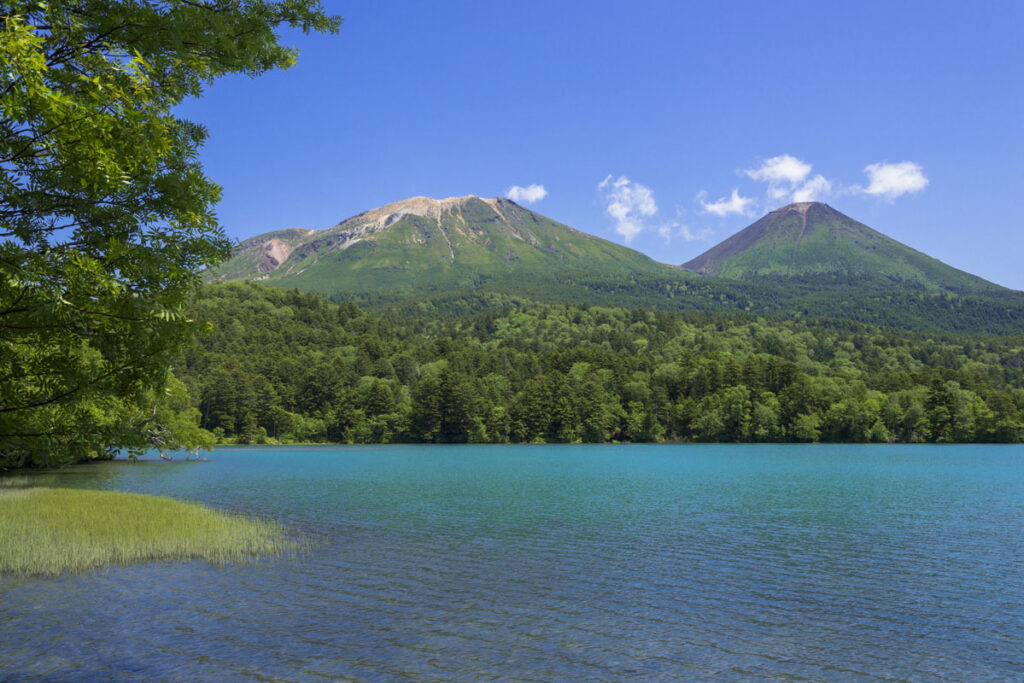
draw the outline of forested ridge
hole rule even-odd
[[[833,275],[761,276],[740,280],[700,276],[684,273],[668,277],[638,273],[627,275],[596,274],[579,271],[566,271],[493,279],[481,278],[470,285],[448,287],[424,285],[411,292],[398,291],[373,292],[350,290],[329,297],[336,302],[350,301],[383,314],[394,308],[416,312],[425,299],[455,310],[484,310],[496,296],[500,299],[525,298],[536,303],[609,306],[681,312],[701,311],[793,317],[839,318],[916,332],[971,332],[981,330],[996,334],[1015,334],[1024,330],[1024,293],[1012,290],[981,293],[927,290],[895,280],[885,285],[866,283],[858,277]]]
[[[173,371],[186,385],[203,426],[226,443],[309,442],[376,443],[399,442],[577,442],[691,440],[697,441],[1010,442],[1024,438],[1024,336],[907,332],[842,320],[765,318],[717,312],[679,312],[536,302],[497,293],[478,294],[476,300],[435,302],[367,311],[350,302],[334,303],[312,294],[239,283],[204,286],[195,302],[193,314],[212,323],[212,331],[192,344]]]

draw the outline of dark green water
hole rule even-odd
[[[91,680],[621,680],[625,679],[952,680],[1024,680],[1024,448],[1017,446],[687,446],[373,447],[219,450],[206,463],[108,463],[39,478],[47,484],[158,493],[276,518],[313,543],[306,554],[220,568],[201,563],[149,564],[54,580],[0,578],[0,679]]]

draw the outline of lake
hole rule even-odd
[[[221,567],[195,562],[121,567],[57,580],[0,578],[0,680],[382,680],[865,679],[1024,679],[1024,446],[635,445],[629,446],[411,446],[218,449],[206,463],[103,463],[36,477],[47,484],[166,494],[281,521],[310,548],[294,556]]]

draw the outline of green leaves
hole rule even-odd
[[[196,315],[215,321],[214,332],[192,346],[175,372],[191,389],[204,426],[226,442],[276,441],[399,442],[576,442],[687,440],[714,441],[972,441],[1017,440],[1024,425],[1024,363],[1019,363],[1021,337],[929,336],[858,326],[850,331],[804,322],[751,321],[715,314],[672,314],[616,308],[498,302],[480,313],[465,313],[461,305],[415,313],[387,308],[372,314],[308,294],[251,284],[229,283],[205,287],[196,304]]]
[[[316,0],[213,2],[164,1],[66,0],[44,3],[5,0],[0,32],[0,359],[0,463],[58,463],[104,454],[130,437],[130,429],[102,417],[119,412],[114,404],[138,400],[148,388],[163,386],[171,357],[201,326],[183,313],[199,282],[199,272],[228,257],[230,245],[213,212],[221,189],[204,175],[197,155],[207,132],[197,124],[176,118],[172,109],[186,97],[201,95],[204,85],[229,72],[255,74],[294,63],[294,51],[279,44],[275,29],[284,24],[333,33],[340,20],[325,14]]]

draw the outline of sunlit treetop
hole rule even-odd
[[[277,32],[282,26],[333,34],[341,19],[325,14],[317,0],[285,0],[281,2],[98,1],[4,2],[0,41],[0,351],[5,361],[0,383],[0,453],[18,450],[52,451],[64,454],[71,417],[52,414],[54,410],[81,411],[86,397],[114,391],[120,398],[162,383],[172,353],[196,327],[181,312],[199,282],[198,272],[228,256],[230,247],[214,212],[220,188],[204,174],[197,154],[207,134],[201,125],[175,117],[173,107],[223,74],[240,73],[254,76],[275,67],[286,68],[296,62],[296,51],[280,43]],[[120,441],[115,435],[83,440],[76,425],[77,448],[96,450]]]

